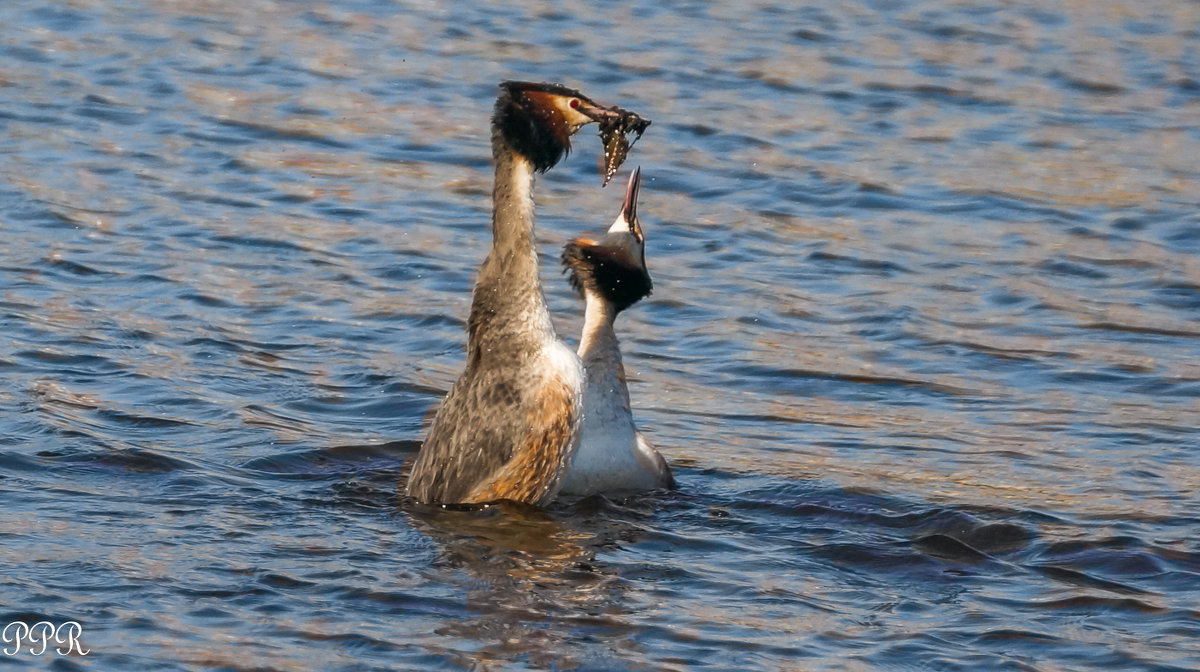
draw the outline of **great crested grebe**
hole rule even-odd
[[[565,245],[562,259],[573,286],[583,295],[585,302],[585,321],[578,352],[587,374],[584,396],[584,415],[579,445],[562,480],[561,493],[581,495],[638,491],[674,487],[675,483],[669,466],[660,453],[649,446],[634,425],[619,344],[613,327],[617,314],[651,293],[652,282],[645,264],[643,235],[636,211],[640,179],[640,167],[631,176],[620,213],[602,241],[598,242],[579,237]]]
[[[493,110],[491,143],[495,165],[492,224],[493,246],[478,272],[469,319],[466,368],[443,401],[413,465],[405,492],[422,503],[482,503],[504,499],[537,505],[547,504],[558,492],[561,476],[576,446],[581,415],[584,374],[579,357],[558,339],[551,323],[540,284],[538,258],[534,240],[534,205],[531,194],[535,173],[549,170],[570,150],[569,138],[587,123],[600,122],[605,145],[623,143],[626,130],[642,131],[650,122],[618,108],[602,106],[576,91],[553,83],[503,82]],[[614,164],[623,160],[627,142]]]

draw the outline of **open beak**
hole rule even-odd
[[[608,234],[627,233],[632,234],[639,244],[643,241],[643,236],[637,216],[637,204],[641,181],[639,166],[630,176],[620,213],[613,225],[609,230]]]
[[[630,224],[631,230],[636,228],[637,218],[637,205],[641,179],[639,165],[635,170],[630,177],[622,206],[622,214],[627,222]],[[640,231],[635,230],[634,232],[640,240]]]

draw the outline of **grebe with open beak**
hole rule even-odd
[[[611,171],[619,164],[628,148],[623,135],[630,129],[640,134],[650,122],[618,108],[601,106],[579,92],[560,85],[504,81],[493,109],[491,142],[495,166],[492,224],[493,245],[477,277],[469,318],[466,368],[442,403],[411,470],[406,491],[408,496],[425,503],[482,503],[504,499],[537,505],[547,504],[558,492],[562,475],[577,444],[583,401],[584,373],[579,357],[558,339],[550,321],[540,283],[537,252],[534,241],[534,204],[531,195],[535,172],[549,171],[570,149],[569,138],[587,123],[600,122]]]
[[[634,424],[619,344],[613,323],[620,312],[651,293],[652,282],[645,263],[643,233],[636,212],[640,180],[640,167],[631,175],[620,214],[599,243],[580,236],[566,245],[562,259],[572,284],[585,299],[585,322],[578,352],[587,374],[584,396],[584,414],[579,446],[562,481],[561,493],[580,495],[639,491],[674,487],[675,482],[669,466],[660,453],[649,446]]]

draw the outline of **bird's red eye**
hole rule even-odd
[[[580,106],[580,101],[574,98],[570,100],[569,105],[572,109],[576,109]]]

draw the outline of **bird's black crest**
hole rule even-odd
[[[507,81],[500,84],[500,92],[494,108],[493,123],[516,152],[529,159],[537,171],[544,172],[556,165],[570,150],[570,139],[571,131],[561,113],[550,103],[551,97],[575,97],[587,102],[591,101],[577,91],[558,84],[517,82]]]
[[[639,265],[626,250],[620,248],[577,241],[572,241],[565,246],[562,258],[565,271],[569,272],[569,280],[574,288],[582,295],[585,289],[592,289],[606,298],[618,312],[627,308],[650,294],[652,290],[652,281],[643,264]]]

